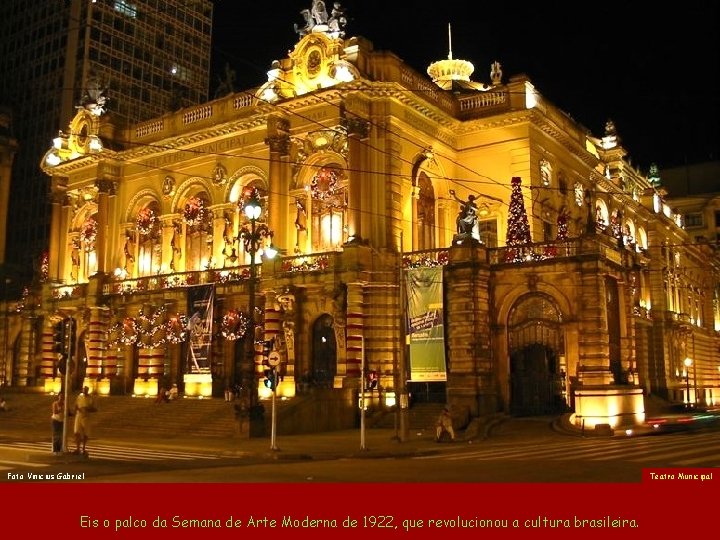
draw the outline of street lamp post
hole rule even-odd
[[[238,238],[243,241],[244,249],[250,256],[250,275],[248,284],[249,304],[249,319],[247,332],[249,337],[248,343],[249,347],[246,356],[246,373],[245,381],[248,386],[249,396],[250,437],[253,433],[253,425],[264,419],[259,409],[255,362],[255,335],[256,323],[255,319],[257,267],[256,260],[257,255],[262,254],[271,259],[277,254],[271,242],[264,250],[261,242],[272,239],[273,233],[268,226],[262,223],[258,226],[257,221],[262,213],[262,207],[257,189],[253,188],[248,197],[243,200],[243,211],[250,223],[250,229],[243,227],[240,231]]]
[[[689,408],[691,407],[690,400],[690,368],[693,362],[689,357],[684,360],[685,369],[686,383],[686,407]]]

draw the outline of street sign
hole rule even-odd
[[[281,357],[279,352],[275,351],[272,351],[268,356],[268,363],[269,365],[274,367],[279,365],[281,361]]]

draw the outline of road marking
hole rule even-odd
[[[96,459],[105,459],[119,461],[151,461],[174,460],[186,461],[199,460],[211,460],[220,459],[222,456],[195,452],[187,452],[170,450],[150,449],[134,447],[130,447],[102,445],[88,446],[89,457]],[[15,450],[20,449],[38,453],[47,453],[47,442],[16,442],[12,443],[0,444],[0,448],[14,449]]]
[[[704,464],[717,461],[717,453],[714,449],[720,437],[714,432],[687,437],[670,435],[623,439],[624,438],[586,440],[575,442],[569,441],[544,445],[540,444],[524,445],[520,448],[513,444],[491,445],[471,451],[435,455],[417,456],[412,459],[456,461],[464,460],[487,461],[529,461],[533,460],[562,461],[578,460],[591,461],[607,461],[611,460],[636,462],[666,460],[668,464],[689,465],[700,463]],[[688,459],[675,460],[687,456]]]
[[[19,466],[36,467],[46,467],[47,464],[23,461],[3,460],[0,460],[0,464],[5,465]],[[1,467],[1,469],[9,469],[14,467],[5,467]]]

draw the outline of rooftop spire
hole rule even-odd
[[[452,61],[452,40],[451,25],[452,24],[448,23],[448,32],[449,50],[448,59]]]

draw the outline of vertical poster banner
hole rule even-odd
[[[407,292],[407,317],[409,349],[410,382],[420,382],[447,381],[445,360],[442,270],[441,266],[408,269],[406,282]]]
[[[203,374],[211,372],[211,350],[213,323],[214,285],[205,285],[188,288],[188,313],[191,314],[188,320],[189,345],[187,349],[187,358],[186,373],[193,374]]]

